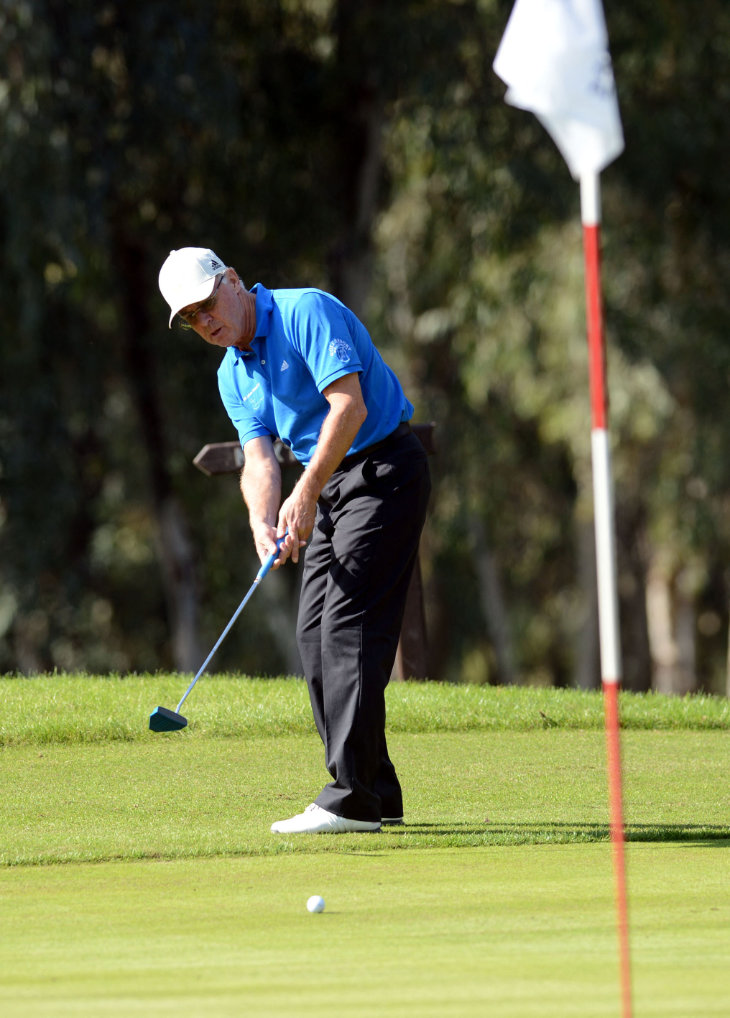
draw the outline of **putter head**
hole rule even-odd
[[[156,732],[164,732],[178,730],[186,726],[188,722],[185,717],[173,711],[159,705],[150,715],[149,722],[149,729]]]

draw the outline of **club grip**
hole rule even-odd
[[[256,577],[256,582],[260,582],[264,578],[271,568],[278,554],[280,547],[288,533],[288,529],[282,537],[278,538],[276,542],[276,550],[270,554],[261,566]]]

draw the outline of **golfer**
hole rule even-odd
[[[386,365],[360,320],[335,297],[315,288],[269,290],[259,283],[248,290],[235,270],[208,249],[188,247],[172,251],[160,270],[159,285],[172,313],[208,343],[225,351],[217,376],[222,401],[237,431],[246,457],[240,484],[259,558],[265,561],[283,535],[275,569],[290,559],[296,564],[306,545],[297,624],[297,639],[316,726],[324,745],[326,765],[332,779],[303,813],[274,823],[270,830],[280,834],[369,831],[404,820],[401,786],[387,751],[385,732],[385,690],[393,667],[409,582],[416,557],[431,485],[426,454],[408,423],[414,411],[393,371]],[[273,444],[275,436],[288,446],[304,468],[291,494],[282,502],[281,475]]]

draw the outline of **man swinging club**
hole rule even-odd
[[[297,561],[306,544],[297,626],[297,639],[316,725],[324,745],[326,766],[332,778],[305,812],[273,824],[270,830],[280,834],[367,831],[403,821],[402,792],[385,739],[385,690],[393,667],[408,589],[431,489],[426,453],[408,423],[414,411],[393,371],[386,365],[360,320],[335,297],[315,288],[269,290],[259,283],[247,290],[239,276],[209,249],[188,247],[172,251],[160,270],[159,287],[170,307],[170,325],[176,315],[208,343],[225,350],[218,372],[219,391],[246,455],[240,484],[259,558],[264,562],[286,531],[274,568]],[[278,436],[305,467],[290,496],[281,503],[281,473],[272,442]]]

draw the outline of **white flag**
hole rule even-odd
[[[623,151],[624,143],[601,0],[516,0],[493,65],[495,72],[509,85],[505,98],[510,104],[533,112],[551,134],[576,180],[585,174],[597,174]]]

